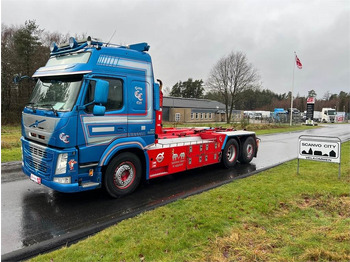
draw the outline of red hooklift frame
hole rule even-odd
[[[200,167],[221,162],[221,151],[226,135],[216,131],[232,131],[232,129],[225,129],[185,128],[181,129],[171,128],[164,128],[162,134],[159,134],[158,141],[156,144],[149,148],[148,153],[147,151],[150,161],[149,179]]]

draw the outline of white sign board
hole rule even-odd
[[[339,139],[337,140],[330,138],[323,137],[301,136],[299,139],[298,158],[301,159],[313,160],[318,161],[336,163],[340,163],[340,153],[341,143]]]

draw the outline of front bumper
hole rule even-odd
[[[94,188],[87,188],[81,186],[82,177],[86,176],[88,174],[79,174],[78,157],[78,152],[76,148],[62,149],[57,149],[48,147],[28,140],[23,137],[21,138],[22,144],[22,154],[23,158],[22,167],[23,173],[30,177],[33,174],[41,179],[41,184],[60,192],[70,193],[84,191]],[[63,153],[67,153],[68,157],[66,169],[66,173],[55,175],[58,156]],[[58,177],[71,177],[71,183],[67,184],[59,183],[53,180]]]

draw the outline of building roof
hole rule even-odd
[[[205,99],[186,98],[176,97],[163,97],[163,105],[164,107],[183,108],[193,108],[210,109],[214,109],[218,110],[219,109],[224,110],[226,106],[222,103],[216,101]]]

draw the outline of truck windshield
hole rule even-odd
[[[47,77],[38,79],[32,94],[29,104],[31,108],[48,108],[49,110],[62,111],[71,111],[75,103],[81,86],[82,80],[82,75],[74,76],[64,77],[63,76],[57,77]]]
[[[336,115],[336,111],[334,110],[328,110],[328,115]]]

